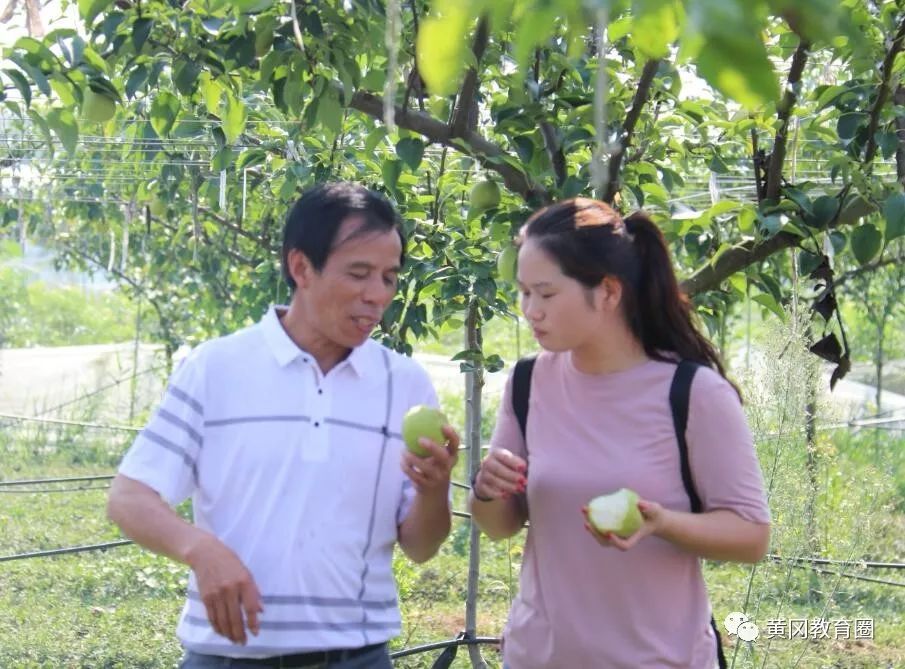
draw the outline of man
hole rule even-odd
[[[257,325],[198,346],[174,373],[160,407],[126,455],[110,491],[108,514],[124,533],[148,549],[183,562],[191,568],[187,597],[177,632],[187,651],[182,667],[323,667],[339,669],[391,667],[386,642],[401,631],[391,561],[395,541],[410,558],[421,563],[433,556],[450,530],[449,485],[459,443],[457,432],[445,426],[446,445],[421,440],[431,455],[418,459],[404,448],[400,434],[402,416],[413,404],[437,405],[437,396],[425,371],[413,361],[368,338],[394,296],[405,247],[397,213],[382,196],[352,183],[335,183],[315,187],[301,197],[287,217],[282,252],[283,272],[292,292],[289,308],[273,307]],[[192,495],[195,524],[187,523],[171,508]]]

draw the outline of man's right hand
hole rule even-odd
[[[187,561],[195,575],[201,598],[206,608],[208,618],[215,632],[240,645],[245,645],[247,641],[246,628],[256,637],[259,631],[258,615],[263,612],[260,593],[252,575],[237,555],[228,547],[213,535],[205,535],[187,552]]]

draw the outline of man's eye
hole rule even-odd
[[[350,272],[349,275],[350,276],[355,279],[359,280],[363,280],[367,278],[367,273],[355,272]]]

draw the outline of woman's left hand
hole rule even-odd
[[[590,522],[587,507],[582,507],[582,513],[585,519],[585,528],[598,543],[605,547],[613,547],[626,552],[646,536],[658,533],[662,527],[668,512],[658,503],[647,500],[639,500],[637,506],[644,520],[640,528],[627,538],[623,538],[611,532],[603,533],[596,530]]]

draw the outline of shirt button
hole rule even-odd
[[[319,422],[315,422],[314,425],[315,427],[319,427]]]
[[[322,389],[318,389],[318,394],[323,394],[323,390]]]

